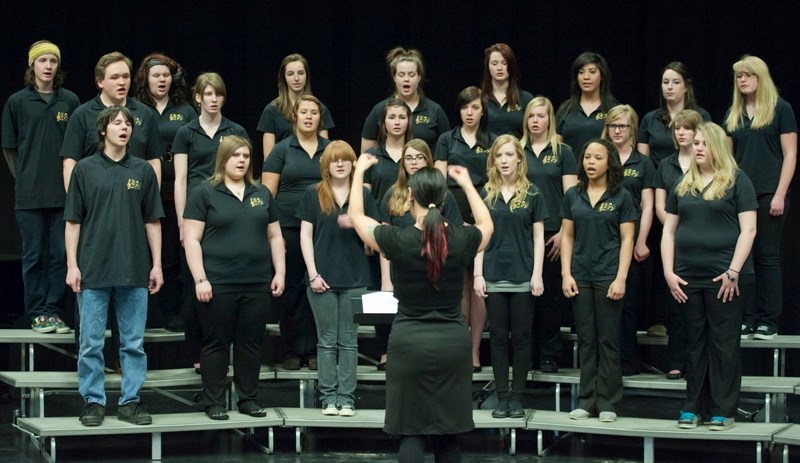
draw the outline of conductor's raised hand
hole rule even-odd
[[[355,167],[357,172],[364,172],[374,165],[378,164],[378,158],[370,153],[364,153],[357,159]]]

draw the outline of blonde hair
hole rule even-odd
[[[235,135],[231,135],[222,138],[217,151],[214,173],[210,179],[210,183],[215,186],[223,182],[225,177],[225,166],[228,161],[240,147],[247,147],[251,155],[253,151],[251,142],[247,138]],[[248,184],[254,184],[259,183],[253,177],[253,167],[252,158],[244,178]]]
[[[560,147],[556,130],[556,124],[554,108],[552,102],[547,98],[543,96],[537,96],[527,104],[524,112],[523,123],[523,137],[520,143],[525,146],[532,142],[532,137],[527,122],[533,110],[538,107],[544,106],[548,116],[548,124],[547,139],[551,146],[554,155],[559,155]]]
[[[324,150],[320,160],[320,168],[321,180],[316,186],[321,212],[324,214],[331,214],[337,206],[334,197],[331,181],[332,175],[330,169],[331,163],[341,160],[352,163],[356,161],[356,156],[352,147],[346,142],[342,140],[337,140],[330,143]],[[348,183],[352,183],[353,173],[352,168],[348,179]]]
[[[730,188],[734,186],[736,173],[739,169],[728,147],[724,130],[718,125],[711,122],[704,122],[697,126],[696,133],[702,133],[708,148],[707,152],[710,164],[714,171],[712,180],[706,189],[702,179],[700,170],[696,162],[696,157],[692,157],[688,171],[676,186],[676,193],[680,198],[688,194],[702,197],[705,201],[717,200],[722,198]]]
[[[681,127],[688,128],[695,132],[697,128],[703,121],[702,116],[697,111],[690,109],[684,109],[677,114],[669,126],[672,133],[672,138],[675,149],[679,149],[678,141],[675,132],[676,128]]]
[[[400,162],[404,164],[398,171],[398,176],[396,182],[391,186],[392,194],[388,202],[388,209],[390,216],[401,217],[410,210],[410,204],[408,200],[409,175],[406,170],[404,162],[404,158],[406,151],[410,148],[415,150],[422,154],[426,159],[426,167],[433,167],[433,158],[429,147],[427,143],[420,139],[412,139],[403,146],[401,158]]]
[[[487,159],[487,168],[488,180],[484,186],[486,193],[485,202],[490,209],[494,209],[497,199],[501,196],[502,184],[501,175],[495,163],[495,157],[502,146],[510,143],[513,146],[519,162],[516,169],[515,193],[509,204],[510,210],[526,207],[526,199],[530,194],[528,191],[531,184],[527,177],[527,164],[526,157],[520,142],[515,136],[509,134],[505,134],[498,137],[492,146]]]
[[[617,105],[610,109],[606,115],[604,128],[602,133],[601,138],[611,141],[609,134],[608,125],[609,124],[616,119],[622,117],[626,117],[630,126],[631,134],[631,145],[635,147],[636,145],[636,137],[638,132],[639,122],[638,114],[636,112],[630,105],[624,104],[626,105]]]
[[[749,72],[755,74],[758,80],[758,84],[755,94],[755,114],[752,120],[751,129],[758,129],[766,126],[772,122],[778,99],[778,90],[771,77],[767,64],[761,59],[755,56],[745,55],[732,66],[734,72],[732,104],[727,118],[724,123],[728,132],[733,132],[737,127],[742,125],[746,112],[746,97],[738,90],[735,74],[741,72]]]

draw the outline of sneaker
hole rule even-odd
[[[657,337],[662,338],[667,337],[667,329],[665,325],[659,323],[651,326],[647,329],[647,335],[651,337]]]
[[[540,368],[540,372],[545,373],[557,373],[559,368],[557,363],[551,360],[545,360],[541,362]]]
[[[678,428],[683,429],[692,429],[697,427],[700,421],[700,419],[698,415],[694,413],[681,411],[678,422]]]
[[[505,400],[499,400],[497,406],[492,412],[492,417],[498,419],[506,418],[509,417],[509,401]]]
[[[152,423],[152,418],[142,402],[131,402],[127,404],[119,406],[117,416],[118,420],[137,425],[148,425]]]
[[[576,408],[569,413],[569,417],[572,419],[577,420],[581,420],[588,419],[591,415],[587,410]]]
[[[355,411],[354,405],[350,404],[344,404],[339,408],[338,413],[338,415],[341,416],[350,417],[355,416],[356,412]]]
[[[766,325],[760,325],[755,331],[753,335],[753,339],[770,340],[775,339],[777,333],[775,329],[770,327]]]
[[[283,361],[283,368],[286,370],[300,370],[301,366],[300,358],[295,355],[290,354],[285,357]]]
[[[525,418],[525,411],[522,406],[520,402],[515,400],[509,401],[508,410],[508,418]]]
[[[60,316],[54,315],[49,318],[49,322],[54,326],[54,331],[58,334],[66,334],[71,332],[71,328],[62,320]]]
[[[308,370],[315,371],[318,369],[318,361],[316,356],[310,356],[308,360]]]
[[[32,321],[31,326],[33,330],[38,333],[48,333],[56,331],[56,327],[52,323],[50,318],[44,315],[42,315],[37,317]]]
[[[85,426],[98,426],[103,423],[105,414],[105,407],[99,403],[93,402],[87,402],[84,407],[79,418],[80,423]]]
[[[617,417],[617,413],[608,411],[604,411],[599,413],[599,421],[602,422],[608,423],[616,421]]]
[[[753,339],[754,333],[754,329],[745,324],[741,324],[741,338],[742,340],[746,340]]]
[[[339,411],[336,406],[332,403],[328,403],[328,404],[323,405],[322,412],[323,415],[330,416],[337,416],[339,415]]]
[[[735,423],[734,418],[731,418],[719,416],[714,416],[708,423],[709,429],[713,431],[722,431],[730,429],[734,427]]]

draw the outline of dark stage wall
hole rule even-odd
[[[795,85],[798,65],[796,32],[800,19],[797,8],[785,2],[659,2],[653,1],[585,2],[563,1],[473,2],[433,1],[426,2],[338,1],[317,2],[239,1],[77,1],[47,2],[35,1],[4,1],[0,15],[0,32],[4,72],[0,73],[0,99],[21,88],[29,44],[44,37],[59,44],[68,78],[65,85],[85,101],[95,95],[92,70],[99,56],[114,49],[124,52],[137,64],[150,51],[161,50],[181,62],[191,78],[204,71],[218,71],[226,81],[229,97],[223,113],[249,130],[260,154],[260,135],[254,131],[264,105],[276,95],[276,73],[282,57],[295,51],[304,54],[310,61],[313,90],[330,109],[337,125],[330,135],[358,145],[363,120],[373,105],[393,90],[384,59],[386,51],[397,44],[421,49],[428,64],[424,92],[443,106],[453,118],[455,96],[464,86],[480,84],[484,47],[500,41],[511,44],[521,64],[523,89],[550,97],[557,105],[568,96],[570,64],[580,51],[593,50],[605,56],[612,70],[614,95],[621,101],[633,105],[641,115],[658,105],[661,69],[668,61],[683,60],[693,72],[698,100],[719,123],[733,92],[731,64],[743,53],[755,54],[766,60],[783,96],[800,112],[800,89]],[[800,204],[795,187],[785,237],[786,313],[797,314],[800,303],[792,288],[797,280],[797,251],[793,238],[800,227]],[[0,253],[18,253],[18,239],[13,219],[13,189],[6,168],[0,170]],[[790,316],[781,332],[800,332],[797,316]]]

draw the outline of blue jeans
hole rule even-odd
[[[45,208],[43,209],[17,210],[15,212],[22,241],[21,259],[22,263],[22,276],[24,287],[24,302],[26,311],[32,320],[39,316],[63,315],[64,302],[67,293],[64,233],[63,208]]]
[[[345,405],[354,405],[358,357],[358,325],[353,322],[353,310],[352,297],[359,297],[365,293],[367,287],[351,288],[332,288],[320,294],[316,294],[308,286],[307,293],[315,320],[318,339],[317,347],[318,369],[318,379],[322,406],[333,404],[338,407]]]
[[[78,369],[79,391],[87,403],[94,402],[105,406],[106,400],[104,385],[104,363],[103,351],[109,302],[112,296],[117,317],[120,340],[119,352],[122,371],[121,393],[118,404],[122,405],[140,401],[139,393],[147,372],[147,360],[143,345],[143,340],[147,315],[147,304],[148,292],[146,288],[130,287],[107,287],[94,289],[83,289],[77,296],[80,309],[80,346],[78,360]]]

